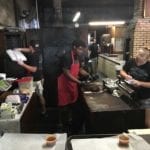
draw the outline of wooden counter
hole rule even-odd
[[[84,94],[86,101],[91,111],[92,112],[96,112],[111,111],[118,111],[127,110],[131,110],[131,106],[130,108],[125,102],[118,98],[111,95],[106,92],[103,93],[98,93]]]
[[[144,120],[145,120],[144,110],[130,106],[124,101],[121,99],[113,96],[109,93],[107,92],[103,92],[105,93],[84,94],[85,101],[87,105],[89,108],[90,114],[86,124],[86,129],[87,133],[101,134],[104,133],[118,133],[127,131],[129,129],[140,128],[144,128],[145,126]]]

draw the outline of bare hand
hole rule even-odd
[[[133,79],[131,75],[126,75],[125,78],[126,80],[130,80]]]
[[[21,51],[20,48],[15,48],[12,50],[17,51]]]
[[[24,63],[22,60],[18,60],[17,63],[22,66]]]
[[[131,83],[132,85],[136,87],[140,87],[141,86],[140,81],[136,80],[133,79]]]

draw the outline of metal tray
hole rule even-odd
[[[76,135],[70,136],[67,140],[65,148],[65,150],[73,150],[71,142],[72,139],[80,139],[93,138],[100,138],[114,136],[117,134],[87,134],[85,135]]]

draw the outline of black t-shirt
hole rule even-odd
[[[98,57],[98,47],[96,43],[91,44],[89,47],[90,52],[91,50],[90,58],[94,58]]]
[[[61,68],[64,69],[62,68],[69,69],[70,69],[72,64],[72,60],[73,62],[72,58],[71,51],[69,51],[65,53],[61,59]],[[84,67],[85,63],[84,65],[84,57],[85,59],[84,55],[80,56],[79,58],[75,58],[74,56],[74,60],[76,64],[77,63],[79,62],[80,63],[80,67]]]
[[[140,81],[149,82],[150,82],[150,62],[148,62],[143,65],[137,66],[135,59],[132,59],[127,62],[126,63],[123,67],[123,71],[124,70],[135,79]],[[136,88],[137,94],[141,99],[150,98],[150,88],[139,87],[141,88]]]
[[[34,81],[38,81],[41,80],[42,76],[42,72],[40,68],[39,61],[39,53],[37,52],[33,52],[35,53],[31,53],[27,55],[27,61],[28,59],[27,63],[28,65],[35,66],[37,67],[37,71],[33,73],[29,73],[33,76],[34,80]]]

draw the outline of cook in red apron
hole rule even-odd
[[[77,83],[74,82],[69,79],[68,78],[63,72],[59,77],[58,80],[58,104],[59,106],[63,106],[74,103],[74,101],[75,103],[78,97],[78,87]],[[73,76],[77,78],[78,76],[80,66],[78,61],[78,63],[75,63],[73,52],[71,52],[72,60],[72,66],[71,64],[70,72]]]

